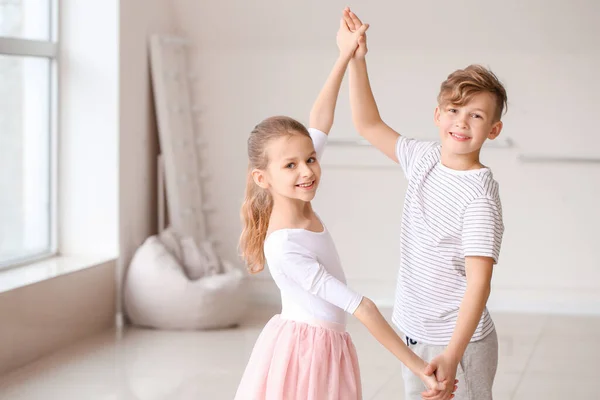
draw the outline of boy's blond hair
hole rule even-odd
[[[496,111],[494,115],[494,121],[500,120],[503,113],[507,107],[507,96],[505,88],[493,72],[486,68],[480,65],[471,65],[463,69],[457,70],[450,74],[446,80],[441,85],[437,103],[441,106],[448,104],[454,104],[460,106],[467,104],[476,94],[484,92],[490,93],[496,98]]]

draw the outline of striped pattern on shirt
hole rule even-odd
[[[392,320],[401,331],[417,341],[434,345],[448,345],[454,330],[460,305],[466,289],[465,256],[484,256],[493,258],[495,265],[498,261],[504,228],[498,184],[493,178],[491,170],[487,168],[465,171],[452,170],[441,164],[441,148],[439,143],[419,141],[400,136],[397,143],[396,155],[409,182],[404,204],[400,245],[400,264],[393,316]],[[481,340],[495,328],[486,307],[471,341]]]

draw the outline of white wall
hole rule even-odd
[[[496,268],[490,305],[492,309],[600,314],[600,267],[595,251],[600,214],[599,201],[600,167],[596,164],[525,164],[516,160],[519,153],[599,156],[600,136],[596,134],[595,112],[598,108],[600,53],[595,43],[600,34],[594,16],[600,15],[600,2],[521,1],[487,2],[464,0],[455,2],[355,1],[351,6],[370,24],[368,64],[373,87],[384,120],[403,134],[421,137],[436,137],[432,116],[439,85],[452,70],[477,62],[491,67],[507,85],[509,104],[503,135],[516,141],[516,149],[485,149],[482,161],[492,167],[501,187],[506,229],[500,264]],[[201,77],[194,88],[203,110],[201,133],[209,138],[211,151],[206,156],[214,174],[210,194],[219,208],[212,225],[223,244],[222,253],[234,260],[240,227],[238,215],[244,187],[246,162],[245,141],[250,130],[261,118],[283,113],[307,122],[309,109],[336,56],[335,38],[340,12],[347,3],[340,1],[279,2],[275,0],[211,2],[177,0],[174,4],[176,25],[194,40],[193,66]],[[351,285],[384,304],[391,304],[397,271],[399,227],[405,183],[399,169],[372,156],[373,149],[343,149],[330,147],[325,158],[324,180],[315,204],[334,236]],[[334,137],[354,137],[345,87],[339,103]],[[265,273],[256,286],[260,301],[272,298],[272,288]],[[347,167],[359,158],[364,166]]]
[[[148,49],[148,36],[155,33],[174,33],[174,28],[171,3],[167,0],[137,0],[120,2],[120,60],[119,64],[120,84],[119,102],[120,107],[119,206],[120,255],[117,273],[117,281],[119,285],[135,251],[146,238],[157,232],[157,211],[156,158],[158,154],[158,142],[150,80]],[[121,309],[121,298],[119,293],[117,308]]]
[[[119,48],[118,43],[118,2],[110,1],[85,4],[72,0],[62,0],[60,5],[59,88],[60,97],[58,145],[59,251],[68,265],[69,259],[102,260],[84,269],[69,273],[0,293],[0,343],[0,374],[22,366],[87,336],[112,327],[114,323],[116,293],[115,272],[119,242],[118,219],[119,86],[118,71]],[[36,274],[36,269],[28,270],[26,265],[20,272],[27,280]],[[56,268],[60,270],[61,262],[57,261]]]
[[[67,256],[106,256],[114,259],[120,251],[119,263],[112,261],[0,294],[0,343],[0,374],[17,368],[84,337],[113,326],[119,284],[123,266],[127,265],[136,249],[146,237],[156,232],[156,157],[158,149],[150,87],[147,48],[147,35],[157,32],[172,32],[173,26],[169,3],[165,0],[94,3],[83,5],[71,0],[62,0],[61,5],[60,87],[61,91],[59,167],[60,185],[60,252]]]
[[[116,291],[116,286],[113,278],[115,273],[115,263],[111,261],[74,273],[64,275],[38,283],[0,293],[0,319],[3,323],[0,327],[0,375],[20,367],[95,333],[108,329],[113,326]]]
[[[118,253],[118,200],[119,102],[118,96],[119,84],[118,1],[96,2],[86,4],[73,0],[63,0],[60,7],[59,60],[59,79],[58,170],[58,202],[59,250],[62,255],[116,257]]]

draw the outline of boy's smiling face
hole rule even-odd
[[[502,128],[502,122],[497,120],[496,113],[497,106],[495,97],[490,92],[480,92],[472,97],[465,105],[458,105],[447,103],[439,105],[435,110],[435,124],[438,126],[442,148],[452,154],[461,155],[471,154],[480,150],[486,139],[494,140],[499,134]]]

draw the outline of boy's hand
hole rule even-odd
[[[451,357],[447,353],[443,353],[433,359],[425,369],[424,374],[427,376],[436,377],[438,382],[453,382],[458,383],[455,379],[458,365],[458,361]],[[456,386],[446,385],[445,389],[440,393],[435,393],[430,390],[422,393],[423,399],[428,400],[440,399],[447,400],[452,399],[454,396],[453,392],[456,390]],[[438,397],[441,393],[442,397]]]
[[[365,33],[369,26],[368,24],[362,24],[358,25],[356,29],[351,30],[343,17],[340,21],[340,26],[337,35],[337,43],[341,56],[349,59],[353,57],[356,51],[359,46],[359,38],[364,36]]]
[[[357,31],[363,24],[361,20],[350,10],[350,8],[346,7],[343,12],[343,18],[350,31],[353,32]],[[354,53],[354,58],[364,58],[368,52],[366,38],[366,34],[362,34],[362,35],[358,37],[358,47]]]

